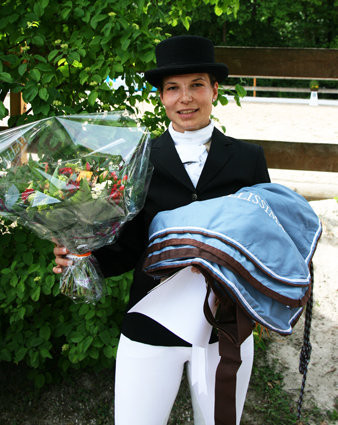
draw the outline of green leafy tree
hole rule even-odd
[[[281,46],[298,47],[338,48],[337,26],[338,0],[241,0],[238,10],[234,13],[223,12],[217,16],[213,15],[207,5],[203,4],[193,16],[190,23],[189,32],[209,36],[216,45],[256,46],[266,46],[277,47]],[[180,33],[186,29],[179,23],[173,32]]]
[[[73,113],[102,111],[120,108],[127,108],[134,112],[137,102],[147,99],[152,88],[148,85],[144,86],[140,73],[154,65],[154,45],[170,34],[170,29],[180,24],[187,30],[191,22],[191,17],[202,5],[207,5],[211,14],[218,15],[236,10],[239,0],[156,0],[60,0],[56,1],[42,0],[4,0],[0,7],[0,120],[9,114],[3,103],[8,92],[21,93],[25,102],[31,105],[30,109],[20,117],[10,117],[9,126],[19,125],[30,120],[36,120],[48,116]],[[153,114],[146,114],[147,124],[155,128],[165,115],[156,106]],[[123,86],[114,91],[105,83],[108,76],[112,79],[122,76],[125,80],[128,87],[128,92]],[[137,88],[143,88],[141,92]]]

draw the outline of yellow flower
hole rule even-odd
[[[90,181],[92,176],[93,172],[89,171],[80,171],[79,175],[77,177],[76,181],[79,182],[83,179],[86,178],[88,182]]]

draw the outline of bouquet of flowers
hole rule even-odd
[[[79,302],[96,302],[104,293],[104,282],[102,275],[91,251],[114,242],[122,226],[136,215],[143,206],[152,170],[149,164],[149,134],[139,123],[124,112],[61,116],[48,118],[4,131],[0,133],[0,215],[30,228],[40,237],[54,241],[68,248],[73,265],[64,269],[60,284],[61,292]]]

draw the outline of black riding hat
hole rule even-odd
[[[199,36],[182,35],[184,36],[174,36],[159,43],[156,47],[155,51],[157,64],[157,68],[149,70],[145,72],[145,79],[154,86],[159,87],[162,83],[163,76],[193,73],[198,72],[205,72],[213,74],[218,82],[222,82],[228,77],[228,69],[226,65],[222,63],[216,63],[214,56],[214,47],[212,43],[209,39]]]

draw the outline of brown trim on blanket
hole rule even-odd
[[[305,305],[311,293],[311,284],[302,298],[298,300],[293,299],[282,295],[265,286],[249,273],[240,263],[235,260],[228,254],[216,248],[193,239],[184,238],[180,239],[175,239],[167,240],[157,244],[153,250],[148,250],[153,252],[169,246],[190,245],[196,248],[176,248],[166,251],[162,251],[158,254],[155,254],[145,260],[144,266],[145,268],[164,260],[175,258],[188,258],[199,257],[211,261],[228,268],[233,272],[237,273],[245,279],[250,284],[259,291],[265,295],[291,307],[300,307]],[[159,267],[156,267],[146,273],[152,274],[158,271]],[[217,280],[223,285],[223,283],[217,276]]]
[[[239,305],[241,305],[241,302],[238,298],[236,292],[232,291],[230,287],[225,288],[225,286],[221,283],[221,290],[213,284],[213,280],[218,281],[218,276],[214,274],[211,270],[206,268],[203,264],[193,259],[184,265],[184,267],[193,266],[198,267],[205,277],[207,276],[211,286],[216,295],[220,300],[220,306],[223,302],[225,297],[223,290],[227,291],[226,296],[228,299],[231,295],[235,302]],[[166,271],[163,274],[169,275],[183,268],[179,266],[168,266],[163,266],[156,269],[158,271]],[[250,317],[250,320],[260,323],[262,326],[270,328],[268,324],[260,320],[256,317],[251,317],[250,313],[246,312],[247,316]],[[285,335],[285,332],[279,332],[271,327],[271,329],[282,335]],[[215,328],[220,329],[218,324]],[[295,322],[299,319],[297,318]]]
[[[200,234],[200,235],[216,239],[236,249],[243,255],[259,269],[265,274],[270,276],[263,267],[252,258],[243,250],[238,246],[236,244],[232,243],[225,238],[215,235],[209,234],[208,232],[193,230],[188,229],[188,232],[184,230],[180,231],[181,230],[175,230],[174,232],[168,231],[160,235],[161,239],[162,238],[171,234],[171,233],[178,234],[184,234],[188,233],[193,234]],[[177,239],[172,238],[172,239],[156,243],[151,246],[148,246],[147,253],[150,253],[154,251],[153,247],[159,247],[163,244],[168,242],[168,244],[162,246],[164,247],[169,246],[173,246],[171,241],[175,240],[181,240]],[[274,279],[290,286],[304,286],[306,285],[292,283],[290,282],[286,282],[282,279],[273,276]],[[158,237],[155,236],[149,239],[149,244]],[[187,240],[193,240],[195,239],[184,238]],[[205,244],[209,247],[210,245]]]

